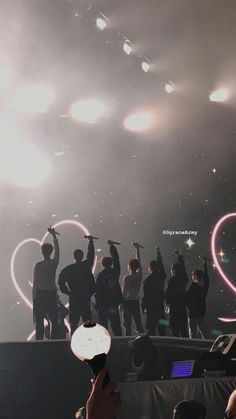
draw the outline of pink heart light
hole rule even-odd
[[[15,262],[16,256],[18,252],[22,247],[23,246],[29,243],[35,243],[41,246],[49,234],[50,233],[46,232],[41,241],[37,239],[33,238],[29,238],[22,241],[17,245],[12,254],[10,263],[10,267],[11,277],[14,285],[18,293],[27,306],[32,310],[33,306],[32,302],[28,299],[22,290],[17,280],[15,272]],[[84,235],[88,235],[90,234],[88,230],[83,224],[73,220],[63,220],[53,225],[53,228],[55,228],[66,225],[73,225],[84,233]],[[97,261],[97,257],[96,255],[93,267],[93,273],[94,273],[96,266]],[[27,340],[31,340],[35,332],[35,331],[31,333],[31,334],[27,339]]]
[[[218,261],[216,248],[217,244],[216,244],[218,236],[219,231],[223,224],[228,220],[236,217],[236,213],[229,213],[222,217],[216,224],[213,231],[211,241],[211,250],[215,266],[219,273],[221,277],[229,288],[231,290],[235,293],[236,293],[236,288],[226,274],[225,274]],[[219,318],[221,321],[228,322],[236,321],[236,318]]]

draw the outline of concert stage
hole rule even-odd
[[[0,343],[0,418],[25,419],[60,419],[69,419],[74,417],[74,412],[85,403],[89,390],[91,374],[89,367],[76,359],[70,349],[70,341],[47,341],[43,342],[32,342]],[[112,347],[108,359],[108,363],[112,378],[118,382],[122,397],[122,404],[117,419],[167,419],[171,417],[171,409],[180,399],[189,398],[194,398],[205,403],[209,410],[208,419],[221,419],[229,393],[236,387],[236,378],[232,377],[180,379],[171,380],[167,378],[161,380],[140,382],[125,382],[126,374],[134,372],[131,360],[131,349],[128,345],[129,339],[124,337],[112,339]],[[164,374],[170,370],[172,361],[196,359],[204,351],[208,351],[213,341],[205,341],[171,338],[163,338],[155,337],[151,339],[158,350],[158,358]]]

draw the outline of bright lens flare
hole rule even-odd
[[[53,101],[55,96],[54,91],[51,85],[44,83],[40,83],[38,84],[29,84],[21,87],[17,90],[15,95],[13,99],[13,106],[18,112],[30,114],[40,114],[48,111],[49,107]]]
[[[96,123],[105,113],[107,109],[104,103],[97,99],[89,99],[87,100],[79,101],[73,104],[70,112],[73,118],[78,121],[80,122],[89,123]]]
[[[6,182],[11,183],[16,186],[23,187],[35,187],[45,182],[48,178],[51,172],[51,167],[50,162],[46,156],[40,152],[40,150],[35,146],[29,143],[16,141],[11,141],[7,138],[0,155],[0,180]]]
[[[128,116],[124,121],[124,127],[130,131],[141,132],[152,127],[153,123],[153,117],[150,113],[146,112],[141,112]]]
[[[228,89],[219,89],[219,90],[212,92],[209,96],[210,101],[215,102],[222,102],[226,100],[229,96],[229,92]]]

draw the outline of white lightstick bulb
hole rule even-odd
[[[95,323],[89,322],[85,322],[83,325],[76,329],[72,337],[71,342],[71,348],[73,352],[81,361],[90,360],[96,355],[105,354],[107,355],[110,349],[111,345],[111,338],[107,329],[100,325]]]

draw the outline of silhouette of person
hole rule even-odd
[[[186,304],[189,310],[189,332],[191,338],[197,338],[199,334],[202,339],[206,338],[207,334],[207,330],[205,322],[206,304],[206,298],[209,287],[209,278],[208,273],[207,262],[205,257],[203,257],[203,271],[198,269],[194,270],[192,273],[192,283],[186,294]]]
[[[96,309],[98,312],[98,323],[108,329],[108,321],[110,321],[112,331],[115,336],[121,336],[122,334],[120,319],[119,309],[119,305],[123,303],[123,298],[119,282],[120,270],[120,265],[119,256],[116,248],[113,241],[108,240],[108,244],[110,247],[110,257],[108,256],[103,257],[101,261],[102,268],[103,268],[101,272],[97,274],[96,279],[96,290],[95,297]]]
[[[58,324],[57,290],[55,280],[56,272],[59,261],[59,244],[56,235],[55,229],[50,227],[48,230],[53,238],[53,244],[47,243],[42,244],[41,249],[43,257],[43,260],[37,262],[34,268],[33,279],[33,312],[36,331],[36,340],[44,339],[44,318],[48,318],[51,323],[51,329],[50,338],[53,339],[57,338]],[[54,255],[51,259],[51,255],[54,248]]]
[[[136,258],[129,261],[128,265],[128,269],[129,275],[124,276],[122,284],[122,291],[124,299],[123,310],[123,316],[124,320],[125,332],[126,336],[131,336],[131,323],[133,318],[137,330],[139,334],[143,333],[143,328],[141,320],[141,316],[139,303],[140,297],[140,292],[143,275],[141,263],[140,252],[140,245],[137,243],[133,243],[136,250]]]
[[[175,254],[177,255],[178,259],[178,263],[173,264],[171,270],[172,277],[169,280],[166,292],[166,302],[169,306],[170,310],[169,312],[170,316],[170,328],[173,336],[182,337],[188,337],[188,325],[186,308],[185,301],[185,291],[186,285],[188,281],[188,277],[183,257],[179,250],[175,250]]]
[[[92,269],[95,253],[93,240],[92,236],[88,236],[89,241],[88,246],[87,258],[83,261],[83,251],[77,248],[74,252],[75,263],[68,265],[60,272],[58,282],[59,288],[61,292],[69,296],[69,319],[71,330],[71,336],[77,328],[81,317],[82,317],[83,322],[87,320],[91,320],[91,309],[90,305],[91,301],[91,297],[95,291],[95,283]]]
[[[206,408],[203,404],[198,402],[194,400],[182,400],[174,407],[172,419],[205,419],[207,413]]]
[[[146,310],[146,325],[147,331],[149,335],[156,335],[156,327],[158,331],[160,336],[166,336],[165,320],[164,301],[165,296],[164,291],[164,286],[166,277],[166,273],[164,267],[161,253],[159,247],[157,247],[157,253],[156,260],[151,260],[149,264],[148,268],[150,275],[144,280],[143,287],[143,293],[142,306],[143,310]]]

